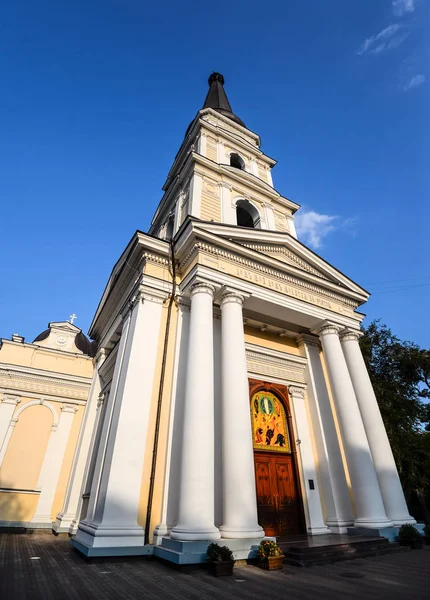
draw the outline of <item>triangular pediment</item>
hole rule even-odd
[[[247,258],[265,264],[268,268],[275,269],[321,286],[334,293],[344,295],[357,301],[357,306],[366,301],[369,295],[367,291],[291,235],[292,234],[259,229],[252,229],[230,225],[199,221],[191,218],[189,223],[196,232],[199,230],[207,235],[215,237],[230,247],[230,251],[235,248],[238,254],[246,254]]]

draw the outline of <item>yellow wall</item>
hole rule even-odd
[[[294,339],[286,337],[281,337],[275,333],[271,333],[267,331],[263,332],[246,325],[244,329],[245,333],[245,342],[265,347],[271,349],[285,352],[299,356],[300,352],[296,342]]]
[[[35,490],[46,450],[53,422],[52,412],[46,407],[40,404],[31,406],[22,412],[14,429],[0,471],[0,487],[31,490]]]
[[[57,515],[61,510],[63,503],[71,468],[76,446],[79,433],[82,422],[85,406],[80,406],[74,416],[74,417],[61,469],[57,487],[51,511],[51,516],[54,522]]]
[[[38,347],[32,344],[22,344],[10,342],[5,339],[0,350],[0,362],[18,366],[40,369],[53,372],[53,374],[59,373],[92,378],[93,370],[92,359],[86,356],[83,356],[55,351],[51,349]]]
[[[12,493],[6,492],[0,492],[0,521],[29,522],[35,513],[37,504],[39,498],[39,494]]]

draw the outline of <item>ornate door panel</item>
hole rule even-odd
[[[272,536],[276,535],[277,519],[275,502],[276,500],[273,490],[272,471],[270,468],[270,457],[259,456],[255,455],[256,487],[259,523],[263,528],[266,534]]]
[[[278,535],[288,535],[301,533],[301,526],[300,510],[294,476],[291,456],[285,456],[281,457],[273,457],[273,462],[271,466],[275,472],[277,487],[277,525]]]

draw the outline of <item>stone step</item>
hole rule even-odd
[[[320,548],[320,552],[307,553],[304,548],[299,552],[295,552],[289,551],[285,553],[285,563],[297,566],[304,567],[330,563],[333,562],[363,558],[385,554],[393,554],[409,550],[409,548],[400,546],[399,544],[386,542],[388,544],[369,544],[366,546],[362,544],[357,548],[349,548],[341,550],[339,546],[325,547]]]

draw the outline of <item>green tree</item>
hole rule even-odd
[[[425,517],[426,508],[423,503],[428,502],[430,495],[430,435],[429,431],[430,411],[430,351],[419,348],[416,344],[402,341],[384,324],[379,321],[374,321],[362,329],[363,333],[360,344],[371,379],[392,448],[407,501],[412,512],[419,513],[421,518]],[[416,506],[418,498],[421,506]]]

